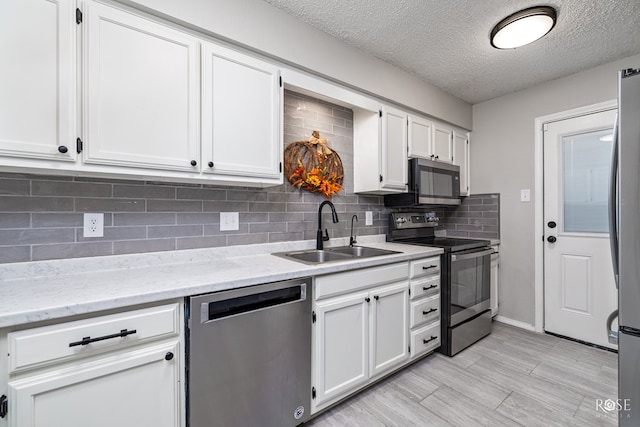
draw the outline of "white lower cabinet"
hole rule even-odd
[[[491,256],[490,275],[490,298],[491,316],[497,316],[499,308],[498,295],[499,280],[498,282],[499,274],[499,245],[490,246],[494,250]]]
[[[440,256],[410,262],[410,286],[411,292],[410,301],[410,323],[411,359],[415,359],[436,349],[440,346],[441,340],[440,322],[441,318],[440,287]]]
[[[319,277],[315,278],[315,288],[312,372],[313,387],[312,412],[322,409],[364,386],[405,363],[409,360],[408,311],[409,303],[408,262],[375,267]]]
[[[316,392],[315,401],[317,405],[343,395],[368,381],[369,324],[368,313],[367,292],[360,292],[353,294],[329,299],[317,303],[315,308],[316,322],[315,351],[316,357],[315,388]]]
[[[8,425],[12,427],[110,427],[138,427],[142,426],[177,427],[183,425],[182,356],[180,303],[58,324],[9,333],[6,340],[8,349]]]

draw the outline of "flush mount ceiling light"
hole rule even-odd
[[[496,48],[501,49],[510,49],[526,45],[543,37],[553,28],[556,22],[556,10],[548,6],[538,6],[519,11],[507,17],[498,23],[493,29],[491,33],[491,45]]]

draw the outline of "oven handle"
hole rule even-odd
[[[451,256],[451,260],[452,262],[475,258],[480,257],[487,255],[491,255],[493,253],[493,249],[486,249],[486,250],[471,252],[472,253],[456,254],[452,254]]]

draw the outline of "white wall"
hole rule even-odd
[[[296,19],[261,0],[117,0],[120,1],[204,30],[214,35],[239,43],[266,54],[361,90],[409,107],[467,129],[471,129],[472,120],[471,105],[436,88],[403,71],[358,50]]]
[[[482,103],[473,106],[473,132],[471,146],[471,180],[473,193],[501,193],[500,289],[499,294],[500,316],[534,325],[534,241],[542,236],[534,236],[534,208],[533,191],[535,182],[534,161],[535,118],[579,107],[615,99],[617,95],[617,70],[625,68],[640,68],[640,55],[601,66]],[[531,189],[532,201],[528,203],[520,202],[520,189]]]

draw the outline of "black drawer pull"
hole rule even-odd
[[[439,286],[437,285],[431,285],[427,287],[423,287],[423,290],[426,291],[431,289],[436,288]]]
[[[436,308],[432,308],[427,311],[422,311],[423,315],[427,315],[431,313],[436,312],[437,310]]]
[[[69,347],[89,345],[91,343],[105,340],[114,338],[123,337],[133,334],[137,333],[137,330],[130,330],[124,329],[117,333],[113,334],[95,338],[87,337],[83,337],[82,340],[70,343]]]
[[[431,336],[430,339],[427,340],[423,339],[423,344],[427,344],[432,341],[437,339],[437,337],[435,336]]]
[[[430,265],[428,266],[423,266],[422,269],[425,270],[429,270],[435,268],[439,267],[437,266],[439,265]]]

